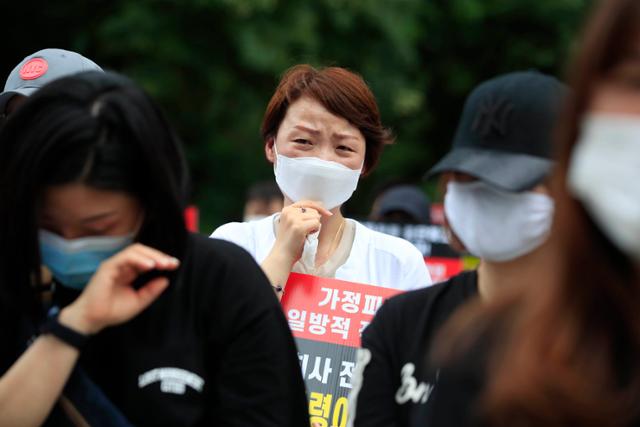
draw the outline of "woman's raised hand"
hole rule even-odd
[[[169,281],[167,277],[156,277],[138,289],[132,286],[133,281],[140,275],[151,270],[170,271],[177,269],[180,263],[177,259],[142,244],[133,244],[102,263],[80,296],[71,304],[62,310],[59,319],[61,323],[80,332],[88,334],[96,333],[105,327],[125,322],[136,316],[146,308],[167,288]]]
[[[304,243],[307,236],[319,231],[322,217],[328,217],[333,215],[330,211],[324,208],[320,203],[312,201],[300,201],[283,208],[281,213],[277,227],[277,233],[275,245],[272,251],[277,251],[286,262],[291,266],[300,258],[304,247]]]

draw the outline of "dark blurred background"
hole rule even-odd
[[[162,104],[185,142],[193,178],[192,200],[201,210],[201,231],[208,232],[221,223],[241,218],[245,191],[255,181],[273,178],[272,167],[265,161],[259,127],[262,114],[282,72],[296,63],[344,66],[362,74],[377,96],[385,124],[393,128],[399,142],[385,151],[378,170],[362,182],[346,209],[351,216],[365,216],[369,211],[375,189],[390,180],[417,180],[448,148],[465,95],[478,82],[502,72],[533,68],[560,76],[572,47],[571,43],[589,6],[590,0],[136,0],[65,0],[12,2],[1,0],[3,53],[0,57],[0,77],[3,83],[11,70],[24,56],[46,47],[66,48],[86,55],[104,68],[123,72],[137,81]],[[433,185],[424,184],[424,189],[433,196]]]

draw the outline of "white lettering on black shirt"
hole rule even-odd
[[[415,370],[415,365],[412,363],[406,363],[401,370],[401,384],[395,395],[396,402],[401,405],[406,403],[411,400],[414,404],[421,403],[426,403],[434,388],[434,385],[422,382],[418,383],[414,376]]]
[[[138,387],[143,388],[151,384],[160,381],[161,392],[175,394],[185,394],[187,386],[201,393],[204,385],[204,380],[199,376],[183,369],[167,367],[165,368],[155,368],[143,374],[138,377]]]

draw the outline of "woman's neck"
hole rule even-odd
[[[534,251],[513,260],[502,262],[495,262],[482,260],[478,269],[478,290],[482,299],[486,300],[490,300],[500,293],[515,286],[535,286],[535,282],[539,282],[548,278],[549,274],[553,271],[552,260],[548,243],[545,243]]]
[[[333,244],[339,239],[338,233],[342,233],[343,225],[345,220],[341,212],[339,207],[330,210],[334,215],[330,217],[324,217],[320,220],[322,225],[319,236],[318,253],[322,252],[323,247],[334,246]]]

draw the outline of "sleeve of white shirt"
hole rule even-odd
[[[403,278],[403,289],[408,290],[422,288],[433,284],[424,258],[418,249],[410,243],[410,247],[406,252],[405,264],[403,270],[404,271]]]
[[[210,236],[210,238],[214,238],[229,241],[241,247],[251,254],[255,259],[255,249],[254,247],[255,243],[252,238],[251,234],[251,230],[246,223],[235,222],[231,222],[218,227]]]

